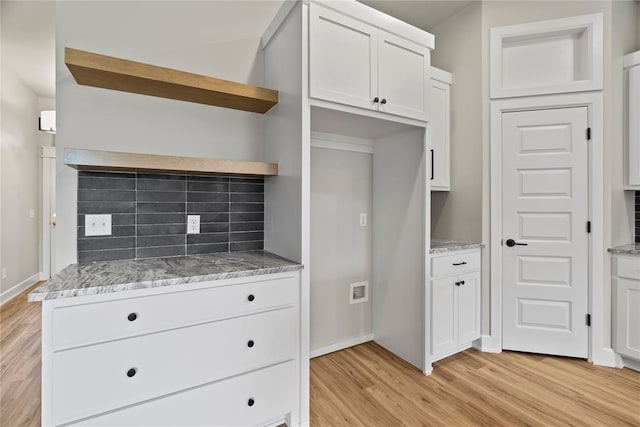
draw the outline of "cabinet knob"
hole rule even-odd
[[[465,285],[465,281],[461,281],[460,283],[461,285]]]
[[[130,378],[135,376],[137,372],[137,369],[135,368],[131,368],[127,371],[126,375]]]
[[[380,103],[384,105],[385,104],[387,103],[387,100],[383,98],[380,102]]]
[[[249,398],[247,402],[247,404],[250,408],[251,407],[255,404],[255,400],[253,398]]]
[[[252,348],[255,344],[253,340],[249,340],[247,343],[247,346],[250,348]]]
[[[256,297],[252,294],[250,294],[247,298],[247,299],[249,302],[253,302],[255,298]]]
[[[377,97],[376,96],[373,100],[373,103],[377,103],[379,102],[379,98]]]
[[[459,282],[455,282],[455,286],[460,286],[461,284],[461,282],[457,281]]]
[[[130,313],[127,317],[128,320],[132,322],[136,320],[138,316],[137,313],[133,312],[134,313]]]

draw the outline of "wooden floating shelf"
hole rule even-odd
[[[139,172],[192,173],[212,175],[229,175],[269,177],[278,175],[278,165],[273,163],[256,162],[186,157],[145,154],[66,148],[64,158],[65,164],[79,170],[99,170]]]
[[[191,102],[259,113],[265,113],[278,103],[279,95],[278,91],[215,78],[98,54],[65,47],[65,63],[78,84],[133,93]]]

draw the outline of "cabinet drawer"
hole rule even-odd
[[[619,277],[640,280],[640,256],[615,256],[614,259],[614,274]]]
[[[254,372],[193,389],[89,419],[73,425],[98,426],[183,426],[189,425],[208,426],[259,426],[274,421],[295,410],[297,405],[296,390],[295,362],[291,361]],[[249,399],[253,399],[253,405],[249,407]]]
[[[240,315],[272,308],[293,305],[297,294],[297,280],[295,276],[273,279],[259,280],[233,285],[114,300],[111,301],[55,308],[53,312],[53,327],[52,340],[54,349],[59,349],[116,339]]]
[[[52,394],[55,424],[65,423],[126,406],[291,359],[296,358],[296,310],[292,307],[269,312],[209,323],[57,352],[53,353],[52,370]]]
[[[480,251],[477,250],[472,252],[467,252],[453,253],[445,255],[432,256],[431,261],[431,277],[437,277],[463,273],[480,269],[481,261]]]

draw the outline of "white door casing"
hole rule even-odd
[[[586,133],[588,125],[588,111],[586,107],[506,112],[502,117],[502,216],[503,258],[502,262],[503,306],[503,349],[587,358],[588,354],[589,335],[586,320],[589,304],[589,277],[588,273],[589,241],[586,226],[589,216],[589,203],[588,143]],[[506,246],[508,238],[527,245]]]

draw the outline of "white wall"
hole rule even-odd
[[[416,129],[376,139],[373,158],[373,280],[371,293],[373,300],[373,329],[375,341],[395,354],[424,371],[425,354],[428,350],[429,331],[425,331],[425,316],[429,316],[429,299],[425,294],[425,278],[428,274],[425,251],[425,240],[430,234],[425,228],[425,210],[430,208],[426,199],[426,184],[424,140],[424,130]]]
[[[1,266],[6,269],[7,277],[0,282],[0,293],[3,293],[31,277],[39,272],[38,255],[38,230],[39,226],[38,197],[37,96],[19,77],[16,71],[12,69],[10,59],[7,55],[2,55],[2,98],[1,102],[2,116],[1,131],[2,135],[1,146],[0,184],[1,188],[0,240],[2,257]],[[2,13],[2,19],[6,19],[8,14]]]
[[[371,254],[372,170],[372,154],[318,148],[312,148],[311,157],[311,266],[311,337],[311,350],[362,337],[372,332],[371,301],[355,304],[349,303],[349,291],[351,282],[371,281]],[[359,213],[368,213],[369,225],[362,228],[359,223]]]
[[[215,107],[82,86],[77,85],[64,64],[64,50],[66,46],[256,85],[263,84],[263,56],[260,46],[260,36],[278,9],[281,1],[233,2],[224,1],[190,2],[169,1],[149,2],[128,1],[122,2],[93,1],[89,2],[58,2],[56,15],[57,79],[57,126],[56,145],[58,149],[57,174],[57,212],[56,265],[58,270],[76,261],[77,172],[63,163],[63,149],[67,147],[246,160],[263,160],[263,115]]]
[[[432,31],[436,39],[436,48],[432,53],[432,65],[453,73],[453,84],[451,90],[451,192],[432,192],[431,229],[434,238],[446,238],[467,241],[481,241],[482,237],[482,102],[482,47],[480,35],[482,28],[482,2],[475,2],[450,18],[436,26]]]

